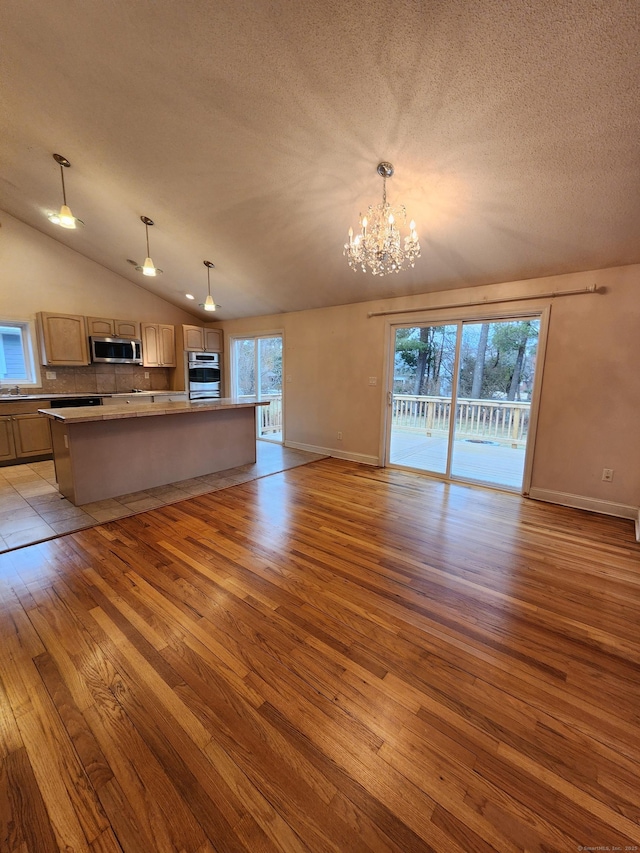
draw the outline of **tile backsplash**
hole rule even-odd
[[[159,391],[170,390],[168,368],[150,368],[134,365],[93,364],[85,367],[42,367],[42,391],[46,393],[91,393],[104,394],[126,392],[136,389],[151,391]],[[52,371],[56,374],[56,379],[46,379],[46,373]],[[37,393],[37,389],[32,389],[30,393]]]

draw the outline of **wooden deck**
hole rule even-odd
[[[518,491],[522,489],[525,453],[525,447],[514,448],[496,443],[479,443],[480,439],[461,439],[454,441],[452,461],[452,476],[463,480],[482,482]],[[443,474],[446,468],[447,440],[446,436],[430,436],[396,428],[392,432],[390,459],[391,464]]]
[[[0,849],[5,853],[155,853],[511,853],[635,848],[640,842],[640,740],[638,736],[640,641],[639,551],[630,522],[525,500],[516,495],[329,459],[0,555]]]

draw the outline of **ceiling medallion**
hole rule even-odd
[[[360,233],[354,236],[353,228],[349,228],[349,241],[345,244],[343,253],[347,258],[350,267],[355,271],[360,269],[364,272],[371,271],[373,275],[384,275],[410,267],[414,267],[416,259],[420,257],[420,246],[413,219],[409,225],[409,234],[403,238],[398,227],[406,224],[406,211],[403,205],[392,206],[388,204],[386,196],[386,180],[394,174],[394,168],[390,163],[382,162],[377,166],[377,172],[383,179],[383,196],[382,203],[375,205],[369,205],[366,216],[360,216]]]

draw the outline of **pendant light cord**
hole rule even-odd
[[[62,187],[63,193],[63,202],[65,206],[67,205],[66,194],[65,184],[64,173],[64,168],[62,164],[60,164],[61,174]]]
[[[146,236],[147,258],[151,257],[150,256],[149,245],[148,224],[146,223],[145,222]]]

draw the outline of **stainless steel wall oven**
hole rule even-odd
[[[220,353],[189,352],[188,357],[188,370],[189,398],[193,400],[198,399],[219,398],[221,394],[221,378]]]

